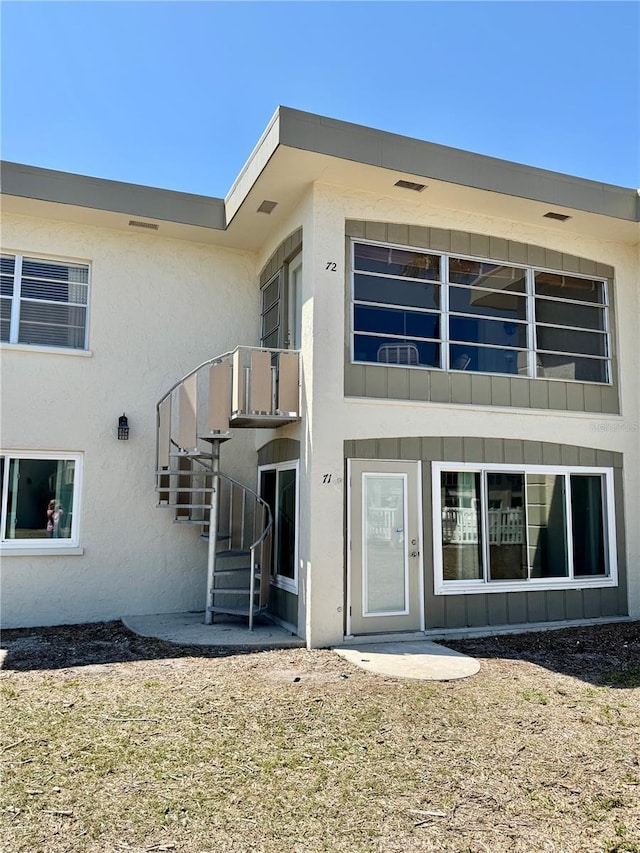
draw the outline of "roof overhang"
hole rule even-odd
[[[130,218],[158,225],[158,234],[257,250],[271,231],[286,219],[312,184],[318,182],[357,192],[366,192],[419,207],[457,209],[621,242],[638,243],[640,231],[640,198],[635,190],[543,170],[314,115],[280,106],[224,200],[94,178],[9,163],[2,163],[2,188],[5,210],[47,216],[129,230]],[[398,179],[428,184],[420,194],[394,186]],[[542,217],[549,211],[571,216],[562,224]],[[270,215],[257,211],[264,200],[278,202]]]

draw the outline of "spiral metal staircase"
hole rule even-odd
[[[220,470],[221,445],[232,438],[234,429],[276,428],[299,420],[299,353],[291,351],[245,347],[238,348],[202,363],[176,383],[157,404],[156,489],[159,495],[158,506],[172,510],[174,524],[195,525],[207,547],[206,624],[212,624],[217,613],[246,617],[251,631],[255,616],[268,608],[272,555],[273,521],[270,507],[254,490]]]

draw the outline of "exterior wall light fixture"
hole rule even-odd
[[[128,440],[129,436],[129,429],[128,420],[125,414],[123,413],[118,422],[117,434],[118,440]]]

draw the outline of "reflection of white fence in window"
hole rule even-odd
[[[442,532],[443,544],[478,544],[478,516],[475,508],[457,508],[447,507],[442,509]],[[524,515],[522,507],[512,509],[497,509],[488,511],[489,528],[489,544],[496,545],[525,544]]]
[[[395,527],[395,519],[396,509],[392,508],[379,508],[369,507],[367,511],[367,540],[376,539],[386,541],[392,541],[392,533]]]

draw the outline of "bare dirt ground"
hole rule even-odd
[[[448,643],[482,660],[480,675],[462,681],[439,683],[394,680],[355,669],[330,651],[295,649],[252,652],[174,646],[134,635],[116,623],[4,632],[2,646],[7,652],[0,678],[3,778],[0,800],[0,845],[3,853],[98,853],[170,851],[177,853],[315,853],[321,851],[452,853],[640,853],[640,622]]]

